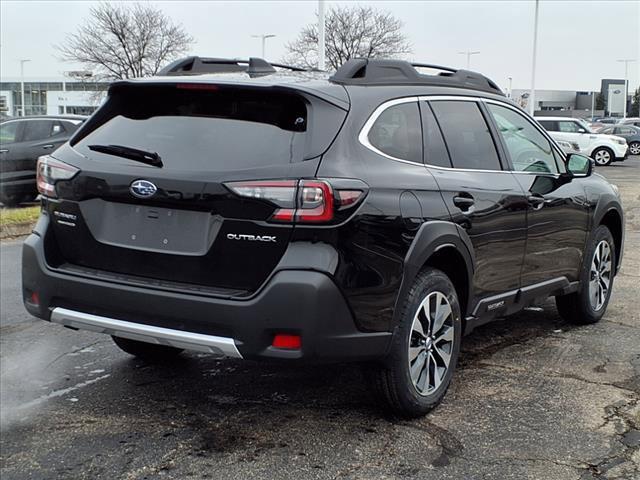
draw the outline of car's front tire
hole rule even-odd
[[[441,402],[452,380],[459,353],[462,333],[461,312],[456,290],[447,276],[439,270],[427,267],[416,278],[401,306],[400,322],[395,333],[390,354],[383,364],[372,367],[369,371],[369,378],[377,393],[394,414],[404,417],[418,417],[426,414]]]
[[[178,348],[162,345],[152,344],[135,340],[120,337],[112,336],[114,343],[123,351],[129,354],[148,361],[163,361],[178,356],[183,350]]]
[[[599,147],[593,151],[592,156],[595,162],[599,166],[606,166],[611,164],[615,158],[614,152],[610,149],[606,147]]]
[[[629,144],[629,153],[633,155],[640,155],[640,142],[633,142]]]
[[[598,322],[605,313],[611,294],[616,266],[615,262],[616,256],[614,239],[608,228],[601,224],[594,232],[585,253],[580,278],[580,286],[578,292],[556,297],[556,303],[559,314],[567,321],[578,324],[590,324]]]

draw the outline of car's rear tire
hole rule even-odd
[[[162,345],[152,344],[135,340],[120,337],[112,336],[113,341],[120,349],[129,354],[143,359],[149,361],[160,361],[173,358],[180,354],[183,350],[178,348]]]
[[[13,208],[18,206],[23,200],[23,196],[16,194],[0,194],[0,201],[5,207],[9,208]]]
[[[606,226],[600,224],[594,232],[585,253],[580,278],[580,286],[578,291],[574,293],[556,297],[556,304],[559,314],[567,321],[577,324],[590,324],[598,322],[605,313],[612,290],[616,265],[616,254],[613,236]]]
[[[459,354],[462,330],[460,306],[455,288],[447,276],[439,270],[427,267],[417,277],[402,303],[399,324],[395,333],[389,356],[384,363],[372,366],[367,369],[367,377],[377,394],[395,415],[408,418],[421,416],[426,414],[441,402],[451,382]]]
[[[629,153],[633,155],[640,155],[640,142],[633,142],[629,144]]]
[[[598,166],[606,166],[611,164],[615,158],[614,152],[610,149],[606,147],[599,147],[592,152],[592,157]]]

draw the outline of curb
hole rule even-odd
[[[32,231],[35,225],[35,222],[24,222],[26,223],[8,224],[0,227],[0,240],[13,239],[17,237],[21,237],[29,235]]]

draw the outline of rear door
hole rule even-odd
[[[64,147],[52,156],[75,165],[81,172],[71,181],[57,186],[59,194],[64,200],[53,213],[56,255],[51,255],[52,260],[63,267],[123,276],[127,281],[148,282],[234,296],[252,293],[269,277],[285,252],[292,232],[301,179],[314,177],[321,156],[341,127],[346,111],[315,97],[272,88],[257,88],[202,84],[130,84],[113,88],[105,105],[85,123],[69,147]],[[312,197],[322,203],[328,193],[320,184]],[[312,130],[308,125],[324,125],[323,129]]]
[[[522,188],[511,172],[503,168],[497,148],[478,101],[452,99],[425,101],[423,109],[428,115],[422,118],[424,123],[434,122],[428,116],[432,111],[442,132],[450,160],[450,165],[436,164],[427,157],[428,168],[436,179],[453,220],[465,230],[473,244],[476,260],[476,271],[473,283],[476,300],[517,290],[520,286],[520,275],[525,250],[526,232],[526,202]]]
[[[22,177],[20,171],[22,168],[22,162],[21,160],[24,156],[24,147],[20,140],[22,136],[23,127],[26,122],[17,120],[3,123],[0,126],[0,184],[4,194],[8,185],[15,185]],[[6,190],[7,195],[12,191]]]
[[[54,119],[29,119],[24,122],[24,129],[21,141],[20,170],[34,174],[37,158],[52,152],[64,143],[66,140],[65,132],[60,122]]]

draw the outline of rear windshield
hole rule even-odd
[[[300,96],[290,93],[187,84],[166,86],[122,88],[112,92],[107,102],[72,142],[73,146],[88,157],[110,161],[131,162],[130,160],[91,150],[90,145],[118,145],[155,153],[160,156],[165,169],[204,171],[222,171],[285,164],[300,161],[304,158],[307,130],[307,102]]]

